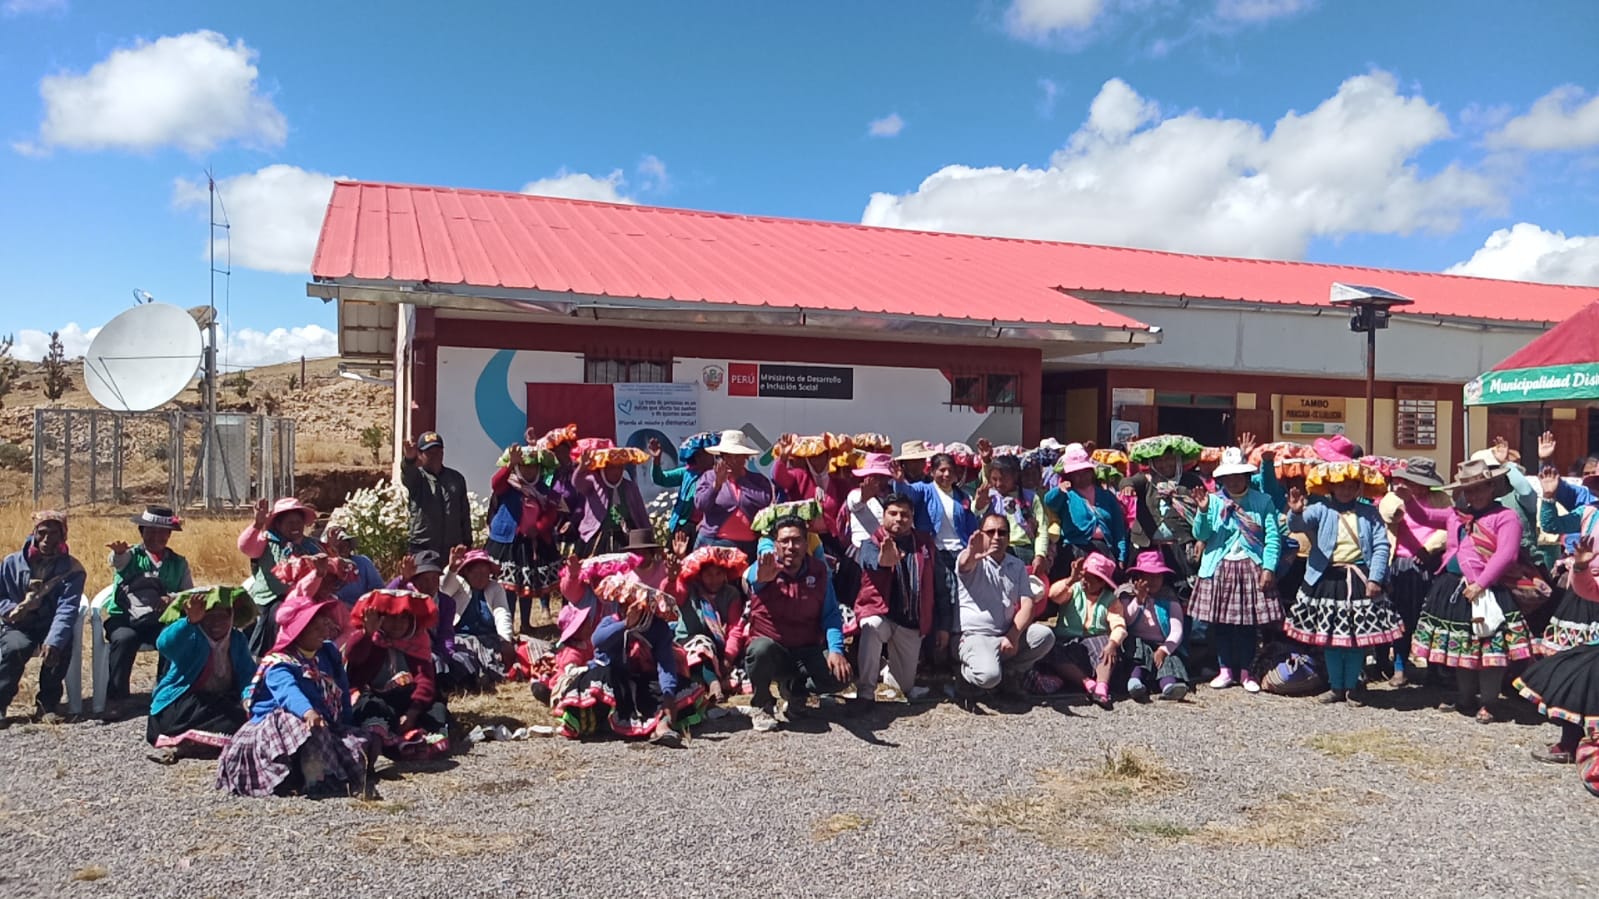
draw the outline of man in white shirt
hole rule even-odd
[[[960,670],[962,679],[982,692],[1000,688],[1013,695],[1022,693],[1022,677],[1051,650],[1056,636],[1047,626],[1032,621],[1036,601],[1026,566],[1020,559],[1008,553],[1010,522],[1001,514],[986,515],[957,559]]]

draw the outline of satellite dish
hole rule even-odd
[[[119,411],[144,411],[156,408],[177,396],[192,380],[202,360],[201,332],[188,311],[173,305],[153,302],[137,306],[122,313],[103,326],[91,343],[84,360],[86,385],[93,398],[106,408]]]

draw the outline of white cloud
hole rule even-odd
[[[1052,118],[1060,91],[1060,85],[1052,79],[1046,77],[1038,79],[1037,83],[1041,94],[1038,107],[1039,115],[1044,118]]]
[[[896,112],[873,120],[868,123],[868,135],[872,137],[895,137],[903,131],[906,122]]]
[[[1586,92],[1580,87],[1568,84],[1556,88],[1533,103],[1528,113],[1510,119],[1501,130],[1489,135],[1487,141],[1490,147],[1532,150],[1569,150],[1599,145],[1599,94],[1583,102]]]
[[[583,172],[572,172],[562,167],[555,175],[530,182],[521,188],[521,193],[544,196],[625,204],[637,204],[637,199],[621,192],[626,180],[621,169],[615,169],[606,176],[598,177]]]
[[[36,144],[41,148],[150,150],[162,146],[176,146],[192,153],[206,153],[231,140],[252,147],[276,147],[285,141],[288,123],[269,97],[259,90],[256,52],[240,41],[230,44],[224,36],[210,31],[198,31],[119,49],[83,74],[65,73],[44,77],[39,85],[46,112]]]
[[[1422,97],[1399,95],[1393,75],[1376,72],[1345,80],[1334,95],[1307,113],[1287,112],[1267,132],[1257,123],[1189,112],[1162,119],[1157,107],[1119,79],[1108,80],[1090,107],[1088,118],[1044,167],[983,168],[952,164],[930,175],[911,194],[873,194],[862,216],[864,224],[1275,258],[1298,258],[1313,237],[1360,233],[1405,234],[1420,229],[1452,231],[1465,210],[1499,208],[1504,201],[1492,180],[1453,164],[1428,177],[1412,161],[1424,148],[1451,135],[1447,117]]]
[[[1064,35],[1071,35],[1087,31],[1099,17],[1104,7],[1103,0],[1012,0],[1004,14],[1004,28],[1012,37],[1035,42],[1046,42]]]
[[[1534,224],[1522,222],[1510,228],[1495,230],[1470,259],[1447,268],[1446,273],[1505,279],[1599,287],[1599,235],[1568,237],[1561,231],[1547,231]]]
[[[14,358],[30,361],[40,361],[47,354],[50,342],[49,332],[31,329],[23,329],[15,332],[12,354]],[[66,358],[70,359],[83,356],[92,340],[101,331],[98,326],[85,330],[75,322],[70,322],[58,330]]]
[[[32,14],[65,12],[68,5],[67,0],[7,0],[0,9],[6,17],[11,17]]]
[[[219,228],[216,248],[219,265],[228,258],[227,239],[231,236],[231,263],[237,267],[295,274],[308,273],[336,176],[276,163],[255,172],[228,177],[216,181],[222,208],[231,227],[225,236]],[[204,181],[179,178],[174,183],[173,203],[179,208],[208,210],[208,191]]]
[[[639,163],[636,170],[640,178],[640,185],[642,191],[664,191],[670,187],[671,181],[665,163],[653,154],[646,154]]]
[[[279,327],[266,332],[245,327],[235,332],[219,331],[219,367],[228,371],[299,360],[302,356],[309,358],[318,358],[338,355],[337,337],[334,332],[315,324],[287,328]]]
[[[1218,0],[1215,9],[1215,14],[1218,19],[1229,22],[1246,23],[1258,23],[1297,14],[1310,8],[1313,4],[1313,0]]]

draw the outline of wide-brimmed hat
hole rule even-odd
[[[1138,554],[1135,564],[1128,569],[1128,574],[1154,574],[1167,575],[1175,573],[1165,563],[1162,554],[1157,550],[1149,550]]]
[[[1318,438],[1312,443],[1313,450],[1318,458],[1325,462],[1346,462],[1354,460],[1355,444],[1342,434],[1337,434],[1329,437]]]
[[[628,530],[628,542],[623,550],[627,552],[635,552],[647,550],[656,550],[662,548],[657,540],[653,529],[647,528]]]
[[[717,444],[707,448],[707,452],[718,455],[758,456],[762,453],[741,430],[723,430]]]
[[[1083,573],[1101,580],[1109,589],[1116,589],[1115,577],[1117,565],[1111,558],[1101,553],[1093,552],[1085,558],[1082,569]]]
[[[679,461],[686,464],[696,454],[707,450],[718,442],[718,437],[714,432],[698,432],[683,440],[678,446],[678,457]]]
[[[1356,483],[1365,497],[1375,500],[1382,498],[1387,492],[1387,482],[1380,469],[1354,460],[1317,463],[1308,469],[1305,475],[1305,489],[1307,493],[1318,495],[1331,495],[1335,484],[1346,482]]]
[[[584,603],[580,604],[568,603],[561,608],[557,621],[559,632],[558,642],[563,644],[568,642],[580,632],[591,616],[593,609],[592,603]]]
[[[1494,449],[1488,448],[1473,453],[1470,459],[1482,461],[1490,465],[1500,465]],[[1521,457],[1519,451],[1510,448],[1507,452],[1507,459],[1509,464],[1519,464]]]
[[[1427,457],[1413,457],[1406,460],[1404,467],[1393,472],[1389,480],[1398,479],[1431,489],[1435,489],[1443,486],[1445,482],[1437,472],[1436,462],[1432,459]]]
[[[1132,442],[1128,447],[1128,455],[1132,461],[1141,463],[1150,461],[1170,453],[1176,453],[1179,457],[1195,459],[1201,456],[1204,448],[1201,444],[1186,435],[1170,434],[1163,434],[1140,439]]]
[[[853,447],[853,440],[847,436],[830,433],[825,433],[820,435],[796,436],[787,447],[787,453],[791,458],[806,459],[829,455],[836,449]]]
[[[643,563],[643,558],[636,553],[614,552],[590,557],[582,561],[579,571],[579,580],[591,585],[601,579],[612,574],[631,572]]]
[[[1057,466],[1057,471],[1065,477],[1077,472],[1095,469],[1096,464],[1081,443],[1073,443],[1066,446],[1061,453]]]
[[[901,442],[899,454],[894,458],[898,461],[924,461],[931,458],[936,453],[922,440],[909,440]]]
[[[272,648],[274,652],[281,652],[294,645],[305,629],[318,614],[325,610],[335,610],[341,605],[337,598],[318,599],[314,597],[295,593],[281,603],[276,613],[276,620],[278,627],[277,639]]]
[[[269,513],[268,520],[269,527],[275,527],[277,520],[281,515],[293,512],[300,512],[305,515],[308,520],[314,520],[317,515],[316,509],[294,497],[283,497],[274,502]]]
[[[538,468],[547,471],[553,470],[558,467],[558,461],[553,452],[547,448],[533,444],[529,444],[516,447],[514,453],[509,450],[503,452],[496,463],[496,468],[508,468],[514,463]]]
[[[886,453],[867,453],[860,466],[851,470],[854,476],[863,478],[875,475],[885,476],[890,478],[894,478],[893,463],[893,458]]]
[[[1212,477],[1216,479],[1234,475],[1252,475],[1258,472],[1258,467],[1248,463],[1240,449],[1236,447],[1228,447],[1223,452],[1221,462],[1212,473]]]
[[[464,573],[471,565],[480,563],[489,565],[497,571],[500,567],[500,563],[484,550],[474,549],[465,553],[456,569],[458,573]]]
[[[809,524],[822,516],[823,511],[817,500],[809,499],[777,503],[767,506],[757,512],[751,523],[752,530],[758,534],[767,535],[778,522],[790,517],[797,518]]]
[[[1442,491],[1454,491],[1483,484],[1493,485],[1496,497],[1510,492],[1509,466],[1491,465],[1482,460],[1474,458],[1457,466],[1454,480],[1434,489]]]
[[[147,506],[141,514],[130,517],[130,521],[135,525],[141,528],[153,528],[174,531],[181,531],[183,524],[182,518],[176,514],[171,508],[162,506]]]
[[[710,567],[721,568],[728,573],[730,580],[735,580],[742,575],[749,565],[749,560],[743,551],[735,547],[717,546],[704,546],[693,551],[681,562],[679,580],[684,583],[692,582],[704,568]]]
[[[174,594],[158,620],[164,625],[171,624],[186,616],[187,612],[186,606],[192,597],[200,595],[205,597],[206,611],[229,610],[233,614],[232,627],[243,628],[252,624],[258,616],[258,608],[247,589],[236,586],[213,586],[196,588]]]
[[[419,630],[431,629],[438,621],[438,608],[433,598],[414,590],[382,588],[370,591],[359,598],[352,610],[352,618],[364,621],[363,615],[369,611],[387,615],[411,615],[415,620]]]

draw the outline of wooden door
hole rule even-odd
[[[1473,435],[1476,445],[1466,447],[1467,458],[1476,452],[1494,445],[1501,438],[1507,441],[1511,447],[1525,454],[1526,449],[1521,446],[1522,425],[1519,410],[1490,409],[1487,416],[1487,433],[1481,436]]]
[[[1233,428],[1232,439],[1235,446],[1244,432],[1252,434],[1258,444],[1270,443],[1279,439],[1274,430],[1274,417],[1271,408],[1262,409],[1236,410],[1233,416]]]
[[[1561,474],[1565,474],[1586,454],[1587,430],[1585,422],[1580,420],[1556,420],[1548,423],[1548,430],[1552,432],[1557,442],[1556,455],[1547,463],[1556,467]],[[1535,472],[1539,467],[1532,458],[1524,458],[1523,463],[1529,473]]]

